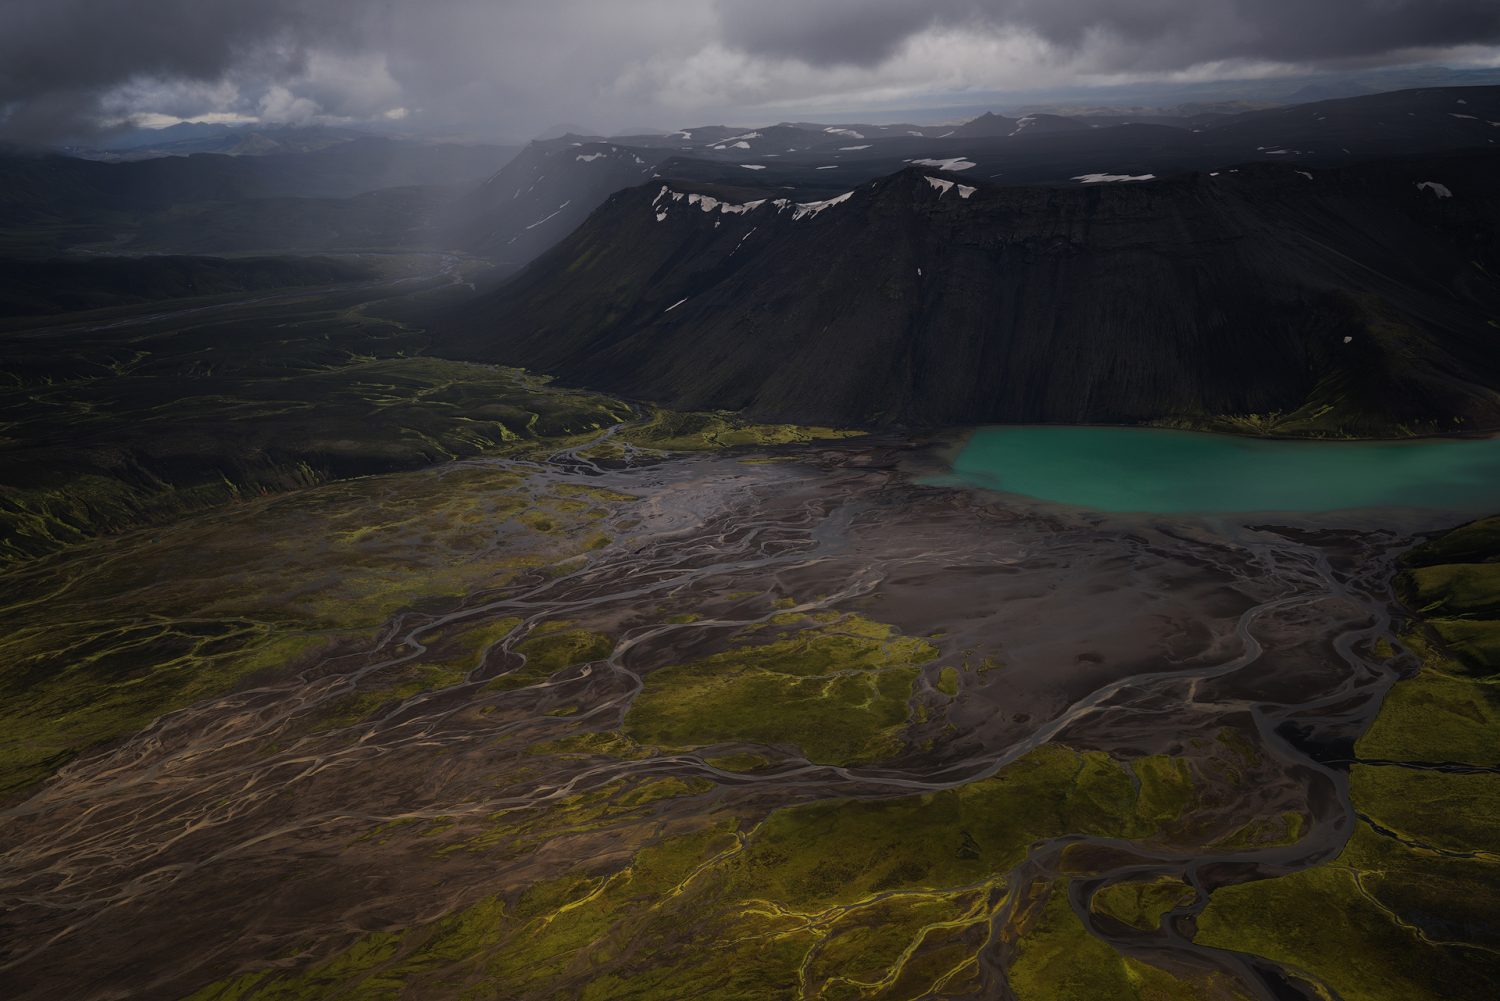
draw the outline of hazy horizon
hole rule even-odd
[[[160,127],[183,121],[351,126],[506,141],[522,140],[565,122],[608,135],[647,125],[665,130],[709,122],[756,124],[785,120],[907,117],[927,121],[946,115],[1069,103],[1153,107],[1196,101],[1278,101],[1312,81],[1352,92],[1377,88],[1357,83],[1396,69],[1395,77],[1468,70],[1500,72],[1500,6],[1475,0],[1339,0],[1314,6],[1287,2],[1136,0],[1042,4],[1026,0],[949,0],[917,6],[886,0],[829,0],[812,6],[781,0],[695,2],[566,0],[495,5],[462,0],[418,4],[396,0],[272,0],[249,7],[226,0],[167,0],[153,5],[147,18],[135,0],[13,0],[0,18],[0,138],[32,142],[76,141],[124,127]]]

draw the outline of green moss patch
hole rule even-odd
[[[1156,931],[1160,926],[1164,915],[1171,910],[1191,903],[1197,894],[1192,887],[1175,878],[1164,877],[1148,881],[1130,881],[1107,885],[1093,895],[1089,906],[1095,913],[1108,916],[1126,925],[1145,931]]]
[[[641,743],[678,747],[697,747],[729,742],[798,746],[811,762],[846,765],[888,757],[900,750],[900,732],[909,715],[908,705],[920,667],[938,654],[927,642],[899,635],[891,628],[855,616],[795,633],[762,645],[736,648],[695,662],[663,668],[650,674],[626,717],[624,732]]]
[[[897,1001],[947,989],[976,990],[979,955],[991,922],[1013,893],[1031,899],[1032,888],[1006,886],[1005,877],[1037,840],[1072,832],[1124,838],[1156,836],[1160,827],[1144,817],[1135,770],[1100,753],[1048,746],[1031,753],[993,777],[955,790],[878,801],[842,800],[783,808],[750,827],[722,814],[675,825],[637,850],[628,864],[605,871],[582,871],[477,902],[442,920],[400,931],[371,933],[334,956],[299,969],[258,971],[208,988],[197,999],[401,996],[401,992],[486,998],[574,997],[618,1001],[689,997],[750,1001],[796,996]],[[1065,909],[1015,929],[1026,941],[1013,976],[1024,997],[1086,997],[1062,987],[1100,988],[1099,997],[1160,998],[1196,996],[1170,975],[1119,956],[1069,921]],[[505,851],[526,852],[530,842],[589,829],[618,831],[622,817],[650,818],[653,804],[699,792],[703,785],[664,779],[614,785],[576,796],[543,815],[529,810],[506,815]],[[1151,767],[1146,770],[1171,778],[1173,769]],[[1132,982],[1146,985],[1137,993],[1123,993]]]
[[[491,690],[508,691],[539,683],[566,668],[606,658],[613,651],[614,641],[606,635],[570,628],[571,622],[547,622],[536,628],[530,637],[517,645],[515,650],[526,658],[524,664],[493,679],[488,686]]]
[[[1405,839],[1427,847],[1461,853],[1487,853],[1500,861],[1500,775],[1492,772],[1452,773],[1391,765],[1356,765],[1350,770],[1351,793],[1356,804],[1375,823]]]
[[[1022,928],[1015,958],[1007,972],[1012,990],[1019,1001],[1172,1001],[1176,999],[1247,998],[1228,978],[1198,974],[1183,978],[1119,953],[1089,934],[1069,905],[1064,881],[1049,890],[1043,901],[1022,918]]]
[[[1459,873],[1444,874],[1427,859],[1360,825],[1346,850],[1334,863],[1283,877],[1217,890],[1199,921],[1198,943],[1262,955],[1336,991],[1342,997],[1379,1001],[1437,1001],[1441,999],[1485,999],[1491,996],[1489,985],[1500,975],[1500,956],[1452,940],[1465,923],[1464,910],[1484,912],[1489,902],[1463,900],[1494,878],[1472,863]]]
[[[744,446],[759,446],[793,444],[858,437],[865,432],[817,426],[753,423],[731,412],[696,412],[680,413],[654,409],[647,423],[627,430],[622,436],[624,440],[639,446],[667,451],[696,451]]]

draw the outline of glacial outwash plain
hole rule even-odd
[[[1128,446],[1022,440],[996,464],[984,435],[762,423],[727,412],[680,412],[561,386],[539,374],[430,355],[429,334],[400,318],[462,283],[459,263],[434,257],[421,279],[366,276],[334,287],[13,322],[6,347],[0,848],[0,967],[9,997],[253,999],[562,998],[1487,999],[1500,972],[1500,844],[1496,840],[1500,571],[1500,479],[1476,481],[1462,502],[1397,503],[1402,485],[1376,477],[1314,509],[1135,510],[1137,487],[1210,463],[1197,443],[1236,448],[1249,439],[1140,429]],[[1067,451],[1121,488],[1082,506],[1043,464],[1012,453]],[[1391,446],[1262,441],[1262,450],[1351,449]],[[1029,496],[1005,490],[1004,470],[1025,468]],[[1400,445],[1423,448],[1490,449],[1479,439]]]

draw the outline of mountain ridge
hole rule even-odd
[[[1340,434],[1384,434],[1399,428],[1430,431],[1500,427],[1500,362],[1490,343],[1500,312],[1500,201],[1488,189],[1500,156],[1474,154],[1315,171],[1264,163],[1143,183],[1004,187],[918,167],[856,187],[840,199],[800,203],[759,192],[659,180],[613,195],[586,224],[504,286],[440,319],[443,343],[471,357],[520,364],[596,388],[685,408],[742,409],[757,418],[819,422],[937,425],[990,422],[1165,423],[1323,408]]]
[[[778,186],[810,199],[885,176],[911,163],[943,163],[981,180],[1015,184],[1063,184],[1091,174],[1157,175],[1215,169],[1255,160],[1330,167],[1407,154],[1428,155],[1462,149],[1487,148],[1499,142],[1500,87],[1431,88],[1329,100],[1298,106],[1169,121],[1028,115],[1013,119],[990,113],[953,127],[850,126],[786,123],[758,128],[700,126],[657,137],[567,137],[531,144],[465,202],[465,248],[513,267],[525,263],[575,229],[609,194],[656,174],[708,184]]]

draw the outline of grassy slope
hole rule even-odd
[[[1351,769],[1351,795],[1362,818],[1344,852],[1331,864],[1291,876],[1219,890],[1200,920],[1198,942],[1265,955],[1327,985],[1347,1001],[1488,998],[1500,970],[1500,850],[1495,833],[1500,820],[1500,678],[1500,634],[1495,569],[1500,556],[1500,517],[1470,524],[1409,552],[1396,587],[1416,616],[1401,640],[1423,660],[1419,674],[1395,685],[1373,727],[1356,746],[1361,763]],[[1479,771],[1446,771],[1412,766],[1421,763],[1456,763]]]

